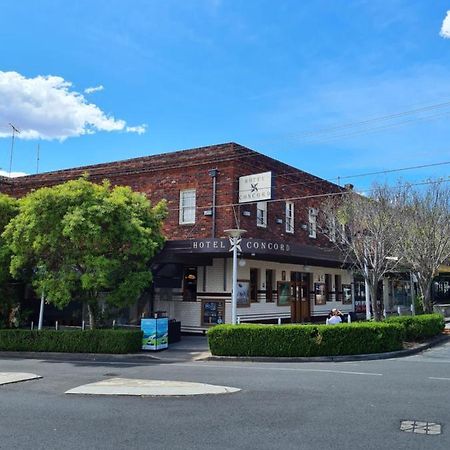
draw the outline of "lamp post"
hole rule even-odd
[[[232,309],[231,318],[231,322],[234,326],[236,324],[237,306],[237,275],[238,265],[237,256],[238,250],[242,251],[240,246],[241,240],[241,236],[247,231],[242,229],[229,229],[224,231],[229,237],[231,246],[230,251],[234,252],[233,253],[233,259],[232,282],[232,296],[231,301]]]

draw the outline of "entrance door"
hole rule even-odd
[[[309,297],[310,275],[309,273],[295,272],[291,272],[291,322],[296,323],[304,322],[310,320],[310,302]]]

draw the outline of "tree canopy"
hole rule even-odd
[[[0,326],[9,326],[12,318],[11,316],[11,312],[17,300],[15,295],[15,291],[10,282],[11,280],[11,276],[9,270],[11,256],[11,252],[9,247],[1,235],[9,221],[18,213],[18,203],[16,199],[0,193]]]
[[[166,215],[165,203],[161,202],[153,207],[144,195],[133,191],[128,187],[112,187],[106,180],[101,184],[95,184],[83,177],[57,186],[38,189],[20,200],[19,214],[9,222],[3,236],[13,252],[10,267],[11,273],[16,277],[24,276],[30,279],[37,292],[44,294],[48,301],[62,308],[75,299],[87,303],[92,328],[99,298],[112,306],[132,305],[152,280],[148,262],[162,246],[165,240],[161,232],[162,222]]]

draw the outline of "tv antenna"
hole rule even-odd
[[[11,126],[12,132],[12,136],[10,154],[9,173],[10,178],[11,176],[12,166],[13,156],[14,144],[16,132],[18,134],[20,134],[20,130],[19,130],[11,123],[8,124]]]
[[[39,172],[40,153],[40,141],[37,146],[37,152],[36,169],[36,174],[40,173]]]

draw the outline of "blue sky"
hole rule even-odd
[[[36,149],[39,141],[41,149],[40,171],[44,171],[122,159],[223,142],[235,141],[327,179],[380,170],[450,161],[450,40],[440,35],[450,2],[437,0],[246,0],[97,0],[69,2],[61,0],[2,2],[0,16],[0,168],[9,171],[9,121],[23,131],[16,143],[12,171],[34,173],[36,169]],[[449,165],[400,173],[403,179],[416,180],[449,175]],[[383,176],[350,179],[361,191]],[[439,106],[382,120],[373,120],[388,115],[434,106]],[[104,87],[87,94],[85,88]]]

